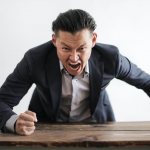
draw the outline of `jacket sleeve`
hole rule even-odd
[[[141,89],[145,91],[150,98],[150,75],[139,68],[128,59],[120,54],[118,56],[118,64],[116,74],[116,78],[117,78],[126,82],[138,88],[139,89]]]
[[[31,73],[31,67],[29,59],[29,53],[26,53],[24,57],[16,67],[13,72],[9,75],[4,83],[0,89],[0,128],[1,130],[4,126],[6,122],[15,112],[13,112],[13,107],[17,105],[22,98],[27,92],[29,88],[30,88],[32,84]]]

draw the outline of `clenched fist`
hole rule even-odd
[[[34,132],[35,128],[35,122],[37,122],[37,120],[36,113],[35,113],[31,111],[27,111],[25,112],[20,114],[16,122],[15,130],[17,134],[22,135],[30,135]]]

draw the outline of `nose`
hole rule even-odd
[[[79,55],[76,51],[72,51],[69,58],[72,62],[74,62],[78,61],[79,57]]]

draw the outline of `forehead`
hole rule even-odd
[[[83,30],[73,33],[72,33],[65,31],[60,31],[62,30],[58,31],[58,32],[56,37],[60,40],[65,41],[75,41],[73,42],[84,41],[89,40],[91,37],[91,32],[87,29],[83,29]]]

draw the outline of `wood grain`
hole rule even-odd
[[[126,146],[149,145],[150,147],[150,122],[118,122],[118,123],[96,124],[46,124],[42,123],[37,125],[35,133],[29,136],[21,136],[13,134],[0,134],[0,145],[7,146],[5,145],[18,146],[22,145],[31,146],[35,146],[56,147],[60,147],[60,146],[64,147],[68,146],[77,147],[94,147],[115,146]]]

